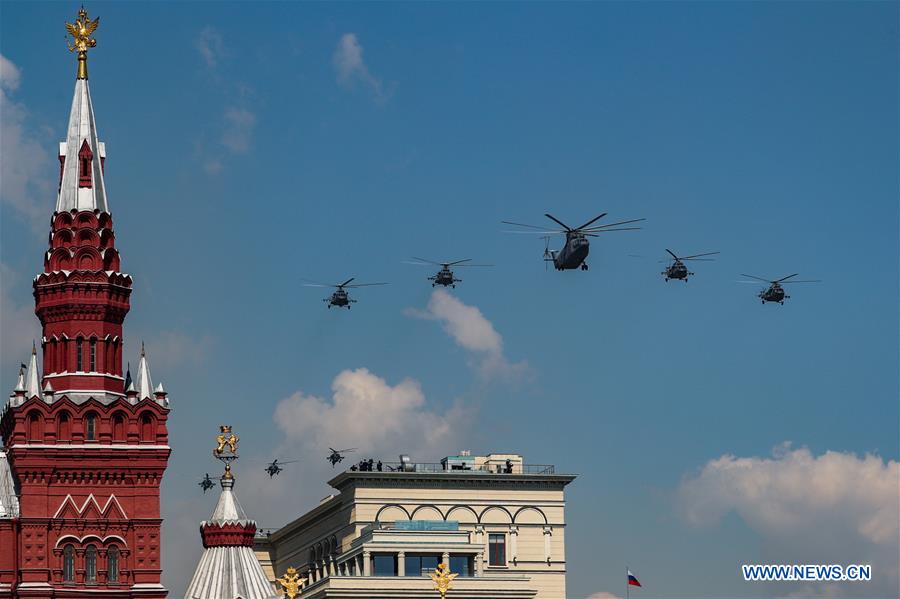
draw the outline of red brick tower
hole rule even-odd
[[[35,311],[42,324],[43,371],[39,374],[35,350],[0,418],[4,455],[0,455],[0,597],[64,598],[69,597],[162,598],[168,595],[161,583],[160,536],[160,486],[170,452],[167,435],[168,397],[161,384],[153,390],[147,359],[142,347],[138,375],[134,383],[123,378],[123,321],[129,310],[132,277],[121,272],[104,180],[105,146],[98,136],[87,78],[87,49],[97,45],[91,36],[99,20],[90,21],[83,8],[74,24],[66,26],[75,39],[72,50],[78,52],[78,70],[66,141],[59,146],[60,186],[42,272],[34,280]]]

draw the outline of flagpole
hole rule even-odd
[[[628,569],[627,564],[626,566],[626,599],[629,599],[629,586],[630,586],[629,582]]]

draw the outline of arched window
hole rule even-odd
[[[125,417],[120,413],[116,413],[113,418],[113,441],[125,441]]]
[[[109,546],[107,553],[107,581],[111,583],[116,583],[119,579],[119,551],[116,545]]]
[[[97,342],[96,338],[91,338],[90,343],[89,364],[90,368],[90,372],[97,372]]]
[[[63,578],[64,582],[74,582],[74,563],[75,551],[73,545],[68,544],[64,547],[63,554]]]
[[[61,411],[57,417],[57,440],[71,440],[71,420],[67,411]]]
[[[97,551],[95,545],[89,545],[85,551],[85,582],[88,584],[96,584],[97,568]]]
[[[145,412],[141,417],[141,440],[145,442],[154,441],[156,440],[156,434],[153,416]]]
[[[96,415],[93,413],[89,413],[85,418],[85,440],[92,441],[96,440]]]
[[[33,411],[29,417],[28,436],[30,441],[39,441],[43,440],[42,419],[40,414]]]
[[[83,338],[79,337],[76,340],[76,372],[83,372]]]

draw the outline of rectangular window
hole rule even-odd
[[[489,566],[506,566],[506,534],[489,534]]]
[[[450,555],[450,571],[457,574],[461,577],[467,577],[472,576],[473,567],[472,566],[473,559],[471,556],[463,555]]]
[[[83,338],[76,338],[76,372],[83,372]]]
[[[441,560],[441,556],[429,554],[407,554],[405,560],[405,575],[415,577],[428,575],[436,569]]]
[[[90,344],[90,362],[89,360],[90,368],[90,372],[96,372],[96,352],[97,348],[96,343],[96,339],[91,339]]]
[[[397,576],[397,555],[392,553],[390,554],[373,554],[372,559],[372,572],[374,576]]]

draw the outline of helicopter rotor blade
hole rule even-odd
[[[352,277],[343,283],[338,285],[334,285],[334,286],[339,288],[347,286],[347,285],[355,279],[355,277]]]
[[[743,276],[760,281],[767,283],[773,283],[773,281],[759,277],[742,273],[741,272],[741,276]]]
[[[670,250],[669,249],[665,249],[666,252],[670,254],[673,258],[677,260],[679,259],[677,255]]]
[[[460,267],[492,267],[496,265],[491,264],[458,264],[455,266]]]
[[[628,227],[626,228],[608,229],[604,229],[580,233],[586,236],[598,237],[600,233],[622,231],[626,231],[641,230],[641,227]]]
[[[786,280],[799,275],[799,273],[795,273],[790,275],[789,275],[780,279],[772,282],[775,282],[780,283]]]
[[[816,283],[823,282],[820,280],[793,280],[791,281],[785,281],[781,284],[803,283]]]
[[[443,264],[442,263],[413,256],[412,258],[415,260],[426,263],[434,265],[440,266]]]
[[[612,223],[604,225],[600,225],[595,227],[591,227],[587,230],[591,232],[597,232],[597,230],[600,230],[621,225],[644,221],[647,219],[645,218],[638,218],[640,219],[635,219]]]
[[[573,229],[555,217],[549,214],[550,213],[545,213],[546,217],[552,220],[561,226],[567,231],[573,231]]]
[[[607,213],[605,212],[594,218],[580,226],[575,229],[578,230],[583,230],[587,228],[588,226],[607,215]]]
[[[462,264],[466,262],[469,262],[473,259],[469,258],[471,259],[464,259],[446,263],[441,263],[442,266],[451,266],[458,265]]]
[[[545,232],[552,231],[556,231],[555,229],[527,224],[514,222],[510,221],[501,221],[501,223],[506,224],[524,227],[534,229],[540,230]]]
[[[712,252],[704,253],[688,256],[681,258],[683,260],[691,260],[696,259],[703,256],[707,256],[719,254],[721,253],[717,250],[716,252]]]
[[[342,287],[351,288],[356,288],[370,286],[376,286],[387,285],[390,283],[384,282],[380,282],[378,283],[368,283],[358,284],[346,285],[342,285]]]

